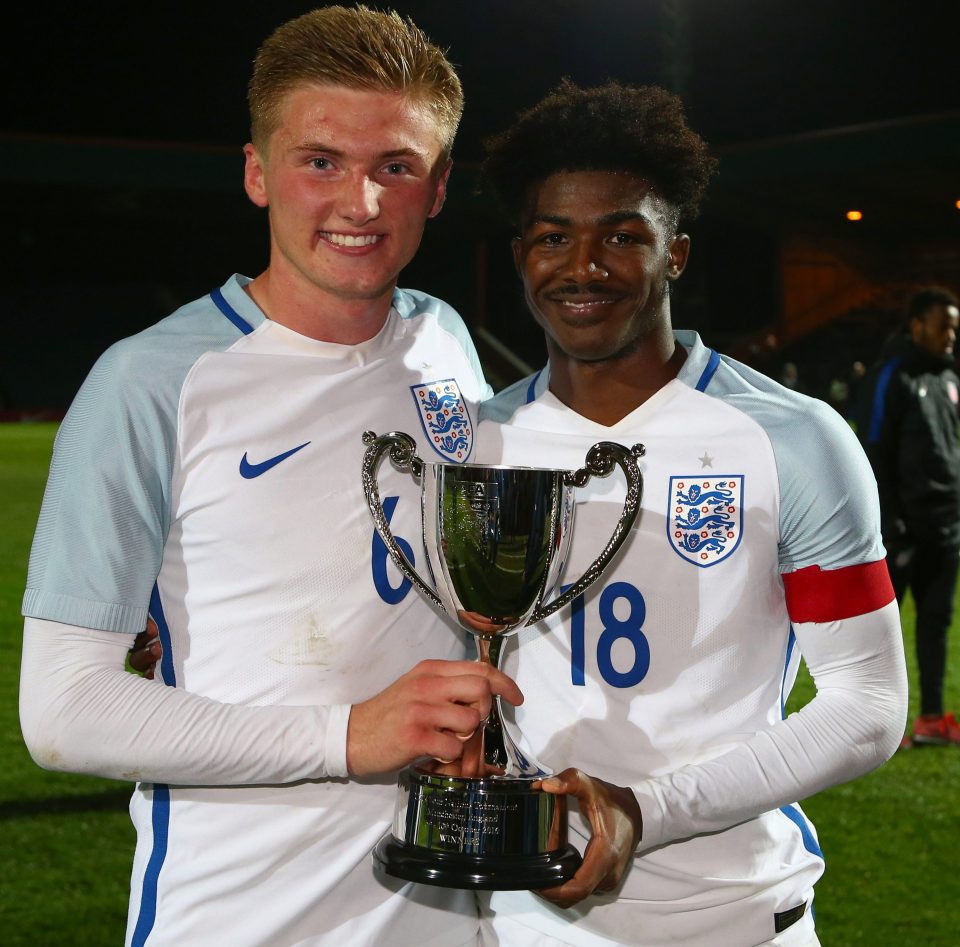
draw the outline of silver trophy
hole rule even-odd
[[[645,449],[601,441],[588,450],[583,468],[577,471],[469,464],[424,463],[416,454],[416,442],[405,433],[364,434],[363,488],[377,530],[397,567],[428,601],[475,636],[479,659],[497,667],[505,637],[550,615],[577,597],[601,575],[628,535],[640,507],[642,480],[637,461]],[[438,760],[408,767],[401,773],[393,834],[382,839],[374,854],[376,865],[388,874],[408,880],[456,888],[539,889],[561,884],[575,873],[581,861],[578,851],[566,841],[566,798],[540,790],[539,781],[552,774],[520,750],[504,728],[498,697],[471,753],[479,775],[448,775]],[[585,486],[591,476],[606,477],[619,464],[627,480],[626,500],[610,541],[580,579],[548,604],[567,559],[574,512],[574,488]],[[424,546],[432,587],[419,575],[394,538],[381,503],[377,481],[378,465],[388,451],[393,465],[421,480]]]

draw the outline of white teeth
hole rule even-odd
[[[612,303],[613,299],[598,299],[588,302],[580,302],[564,301],[562,304],[567,307],[575,309],[584,309],[599,305],[606,305]]]
[[[323,238],[329,242],[339,246],[348,247],[355,247],[368,246],[374,244],[380,239],[380,235],[358,235],[358,236],[328,232],[322,232]]]

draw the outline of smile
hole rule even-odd
[[[357,235],[353,235],[330,232],[321,232],[320,235],[324,240],[336,246],[347,247],[361,247],[370,246],[378,242],[382,239],[382,235],[377,234]]]
[[[616,300],[609,297],[595,298],[585,301],[559,300],[560,304],[566,308],[576,311],[588,311],[600,306],[612,305]]]
[[[617,303],[623,298],[621,294],[610,292],[565,292],[549,292],[545,295],[553,305],[560,307],[560,311],[579,317],[586,316],[593,317],[601,315],[604,309]]]

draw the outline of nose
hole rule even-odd
[[[338,196],[337,211],[340,217],[356,226],[361,226],[378,217],[380,210],[379,204],[380,186],[364,174],[350,175],[344,182]]]
[[[580,284],[585,284],[598,280],[597,271],[601,268],[600,259],[600,254],[590,241],[574,241],[565,260],[565,274],[567,278]]]

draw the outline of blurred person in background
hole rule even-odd
[[[868,375],[857,428],[873,466],[880,494],[883,537],[898,603],[910,589],[916,606],[916,649],[920,687],[920,713],[913,723],[912,743],[918,745],[960,744],[960,727],[954,715],[943,707],[943,688],[960,556],[960,413],[960,380],[955,370],[954,350],[960,318],[957,297],[948,289],[930,286],[915,293],[907,305],[905,331],[888,344],[886,354]]]

